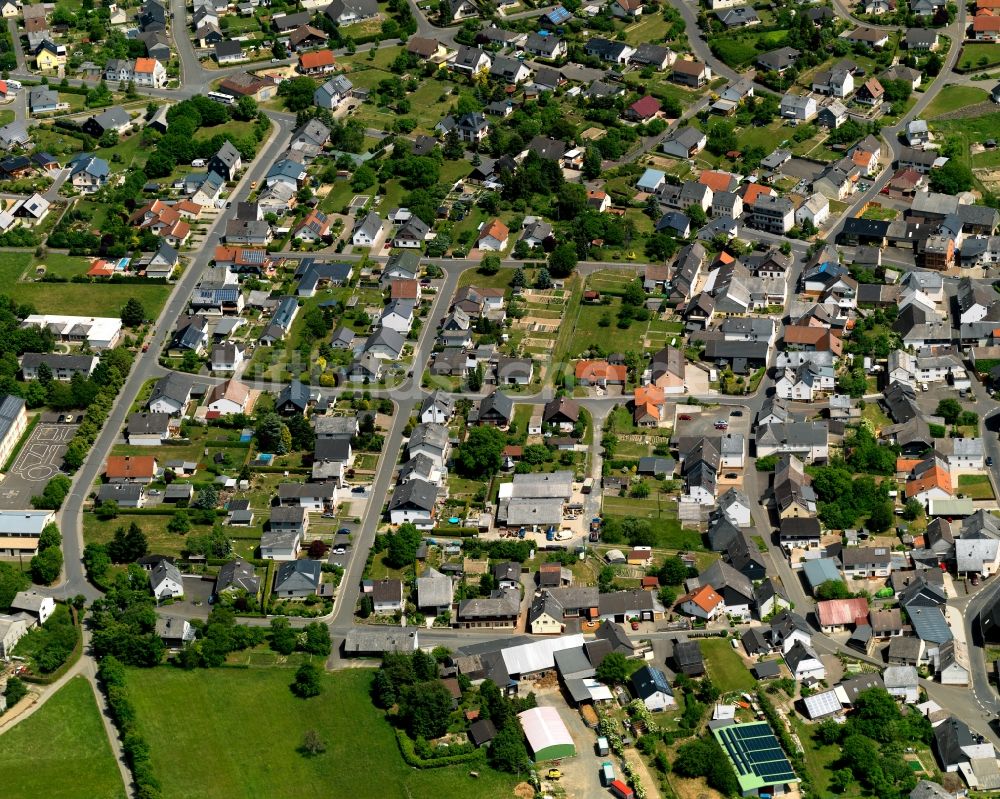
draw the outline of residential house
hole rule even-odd
[[[221,416],[243,413],[248,409],[251,396],[251,391],[248,386],[234,379],[230,379],[212,387],[206,396],[206,401],[209,412]]]
[[[654,712],[677,706],[673,691],[663,671],[651,665],[647,665],[632,673],[631,680],[632,692],[641,701],[647,710]]]
[[[702,88],[712,77],[711,69],[704,63],[696,60],[678,59],[673,66],[671,78],[674,82],[694,88]]]
[[[869,609],[867,599],[861,598],[848,599],[826,600],[817,602],[816,611],[821,629],[824,633],[840,632],[857,624],[867,624]]]
[[[321,575],[321,562],[314,560],[301,559],[282,562],[275,573],[274,595],[280,598],[303,599],[312,596],[318,595],[320,589]]]
[[[169,436],[170,416],[164,413],[156,413],[138,412],[130,415],[126,423],[126,437],[130,446],[158,446]]]
[[[153,568],[149,575],[150,586],[157,602],[163,599],[171,599],[178,598],[184,595],[183,581],[178,567],[170,561],[163,559]]]
[[[708,139],[705,134],[693,127],[686,126],[676,130],[664,141],[662,148],[664,153],[680,158],[692,158],[704,149]],[[709,195],[709,205],[711,202],[711,195]]]

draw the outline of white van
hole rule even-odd
[[[200,159],[194,159],[191,164],[192,167],[205,167],[206,163],[205,159],[198,158]]]

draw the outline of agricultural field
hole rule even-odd
[[[497,799],[512,796],[513,779],[480,767],[478,779],[470,777],[467,765],[415,771],[403,763],[392,730],[371,703],[368,692],[372,671],[361,668],[323,675],[323,694],[310,700],[297,699],[289,690],[293,672],[290,668],[185,671],[165,668],[131,672],[129,691],[137,711],[137,728],[150,743],[152,764],[165,796],[183,796],[189,799],[230,799],[237,796],[266,796],[275,799],[300,799],[334,794],[362,799],[391,797],[474,799],[487,796]],[[315,730],[326,746],[326,752],[308,757],[299,751],[306,731]],[[247,712],[267,721],[266,734],[257,734],[246,727]],[[162,713],[163,705],[185,709],[183,713]],[[363,742],[359,741],[358,730],[364,730]]]
[[[43,796],[49,799],[123,799],[126,795],[120,774],[110,748],[91,686],[83,677],[74,677],[43,706],[0,738],[0,771],[3,775],[3,794],[6,799],[36,799]]]

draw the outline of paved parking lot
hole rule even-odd
[[[702,408],[698,406],[686,406],[678,405],[675,429],[675,434],[682,437],[690,437],[703,436],[719,438],[727,433],[732,434],[740,433],[748,438],[751,422],[750,412],[744,408],[732,408],[724,405],[713,408]],[[715,422],[720,420],[725,421],[730,425],[725,431],[715,429]],[[734,410],[743,415],[739,416],[732,416]],[[681,419],[680,416],[689,416],[691,419]]]
[[[61,471],[62,458],[68,444],[76,432],[77,425],[54,423],[43,418],[24,445],[11,469],[0,483],[0,508],[9,509],[30,508],[30,497],[41,493],[48,481]]]

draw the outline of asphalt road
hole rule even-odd
[[[60,596],[82,594],[92,599],[100,595],[86,579],[82,563],[83,539],[82,511],[84,502],[102,471],[107,457],[119,436],[129,410],[143,384],[154,375],[159,368],[157,361],[160,352],[177,319],[186,309],[191,293],[214,253],[214,245],[225,226],[228,214],[220,214],[208,230],[202,250],[196,253],[174,288],[159,317],[153,325],[148,351],[138,353],[132,370],[122,389],[108,419],[84,464],[74,477],[72,489],[59,515],[59,523],[63,532],[66,580],[58,589]],[[273,161],[287,146],[291,133],[291,126],[286,122],[278,122],[272,129],[272,136],[262,147],[258,157],[246,172],[230,198],[233,203],[249,196],[249,184],[263,178]]]

